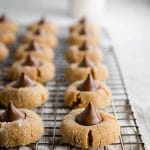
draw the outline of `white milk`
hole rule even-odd
[[[106,0],[69,0],[70,4],[69,11],[71,15],[71,16],[75,17],[79,17],[86,16],[90,18],[95,18],[102,17],[102,16],[104,13]]]

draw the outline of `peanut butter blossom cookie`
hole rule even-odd
[[[85,55],[94,62],[97,63],[101,62],[103,59],[103,54],[101,50],[97,47],[90,44],[89,43],[88,41],[83,41],[79,46],[75,45],[70,46],[66,52],[65,55],[67,60],[71,63],[75,62],[80,63],[83,59],[83,58]]]
[[[81,28],[85,25],[87,26],[88,30],[94,34],[97,34],[98,30],[96,26],[97,25],[95,25],[90,22],[89,21],[86,17],[82,17],[77,23],[73,25],[69,28],[70,34],[74,32],[75,33],[76,33],[80,32]]]
[[[7,15],[2,14],[0,17],[0,31],[9,31],[15,33],[18,31],[18,27],[16,23],[11,20],[11,19],[6,16]]]
[[[27,43],[32,42],[30,41],[35,40],[37,41],[41,44],[47,45],[49,47],[53,48],[57,46],[57,38],[53,35],[47,32],[43,29],[41,28],[39,28],[33,32],[28,32],[30,31],[26,32],[24,39],[24,42]]]
[[[16,60],[24,58],[29,54],[31,54],[35,57],[39,59],[43,59],[48,61],[52,61],[54,57],[54,51],[46,45],[42,44],[41,44],[38,42],[34,40],[32,40],[32,41],[26,44],[21,45],[16,51],[15,55],[15,59],[18,59]]]
[[[108,78],[108,70],[106,66],[100,63],[96,63],[98,64],[92,62],[87,56],[84,56],[83,59],[80,64],[74,63],[70,64],[67,68],[65,72],[65,78],[71,82],[79,80],[83,80],[86,79],[87,76],[90,72],[93,75],[94,79],[99,80],[104,80]]]
[[[0,18],[0,42],[7,44],[11,44],[15,42],[16,40],[16,33],[18,29],[17,25],[7,17],[5,15],[1,15]]]
[[[90,101],[91,102],[92,102],[96,108],[100,108],[105,107],[110,104],[111,98],[111,92],[110,90],[104,83],[97,80],[94,80],[91,74],[89,74],[85,80],[77,81],[73,82],[66,90],[64,96],[64,101],[67,105],[68,106],[72,108],[77,108],[86,107]]]
[[[49,94],[47,89],[41,84],[30,79],[26,74],[22,73],[20,77],[15,81],[10,83],[11,84],[6,85],[6,87],[0,91],[0,104],[4,106],[5,107],[7,107],[8,104],[10,99],[11,99],[13,103],[14,103],[16,107],[21,108],[31,108],[38,107],[45,103],[47,101],[48,97]]]
[[[99,111],[98,109],[97,111],[92,103],[89,103],[85,109],[76,109],[72,110],[69,114],[64,117],[61,124],[61,134],[64,141],[65,142],[66,142],[77,147],[84,148],[96,148],[104,146],[111,144],[116,141],[120,134],[120,128],[119,124],[114,116],[108,113]]]
[[[41,28],[50,34],[57,35],[58,30],[57,29],[57,28],[53,23],[48,21],[47,19],[43,17],[44,18],[42,18],[38,21],[29,25],[27,29],[27,30],[31,32],[35,32],[37,29]]]
[[[41,138],[44,132],[44,126],[41,118],[35,113],[34,112],[27,109],[18,109],[14,106],[12,102],[9,102],[8,106],[5,111],[0,111],[0,146],[10,147],[14,147],[22,145],[27,145],[31,143],[35,142]]]
[[[9,52],[8,48],[4,45],[6,44],[0,43],[0,61],[4,61],[8,56]]]
[[[74,32],[70,34],[69,38],[69,42],[72,44],[79,45],[83,43],[83,41],[86,41],[84,40],[89,41],[87,42],[93,45],[98,45],[99,43],[99,34],[96,34],[90,31],[85,23],[80,30],[79,32]]]
[[[34,56],[30,54],[26,56],[27,57],[23,59],[14,63],[10,68],[8,74],[9,79],[12,80],[16,79],[17,78],[21,75],[22,72],[26,73],[30,78],[37,81],[41,83],[44,83],[48,81],[53,79],[55,75],[55,67],[53,63],[43,60],[39,60],[34,57]]]

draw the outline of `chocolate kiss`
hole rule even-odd
[[[93,67],[94,65],[92,61],[85,55],[83,58],[83,59],[79,65],[79,67]]]
[[[31,41],[27,48],[26,47],[26,51],[37,51],[41,50],[39,43],[36,41]]]
[[[87,23],[87,18],[86,17],[82,17],[80,21],[78,22],[81,24],[83,24]]]
[[[40,19],[38,23],[40,25],[42,25],[48,22],[47,21],[44,17]]]
[[[80,84],[77,88],[78,90],[83,91],[95,91],[99,88],[98,87],[96,83],[93,79],[92,75],[90,74],[89,73],[86,79],[85,79],[83,83]]]
[[[0,22],[2,22],[9,21],[9,20],[3,13],[0,17]]]
[[[28,76],[24,73],[23,72],[19,78],[18,78],[13,86],[13,87],[17,88],[24,87],[30,87],[34,85],[33,81],[28,77],[30,76]]]
[[[84,51],[85,50],[89,50],[90,48],[90,47],[87,41],[85,41],[79,46],[79,50]]]
[[[38,66],[39,65],[39,61],[32,56],[31,54],[28,54],[23,64],[21,65],[26,66]]]
[[[41,28],[37,29],[34,33],[36,35],[41,35],[41,36],[45,35],[45,33],[43,29]]]
[[[9,103],[4,113],[2,113],[2,115],[0,117],[0,121],[5,122],[12,122],[18,120],[24,119],[25,118],[25,114],[17,109],[13,104],[14,103],[10,102]]]
[[[102,120],[102,119],[98,113],[97,113],[95,108],[93,104],[92,103],[91,101],[87,106],[83,112],[82,112],[77,116],[75,121],[80,124],[85,126],[89,126],[97,124],[101,122]]]
[[[84,35],[88,34],[88,31],[86,25],[83,25],[83,26],[80,31],[79,33],[80,35]]]

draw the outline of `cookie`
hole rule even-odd
[[[42,120],[37,114],[30,110],[26,109],[18,109],[11,103],[13,102],[9,102],[8,106],[5,111],[0,111],[0,146],[11,147],[15,147],[23,145],[27,145],[37,141],[38,140],[43,136],[44,132],[44,125]]]
[[[18,25],[5,15],[3,13],[0,17],[0,31],[5,31],[15,33],[18,31]]]
[[[15,54],[14,58],[18,60],[24,58],[29,54],[31,54],[35,57],[39,59],[43,59],[45,60],[52,61],[54,58],[54,51],[46,45],[45,44],[41,44],[38,42],[34,40],[33,40],[29,43],[21,45],[16,51]]]
[[[94,79],[97,80],[101,80],[99,81],[106,80],[108,77],[108,70],[106,66],[100,63],[95,64],[86,56],[84,56],[83,59],[80,64],[74,63],[70,64],[67,68],[65,72],[65,79],[71,82],[77,81],[78,80],[82,80],[86,79],[87,75],[90,73],[92,74]]]
[[[97,47],[90,44],[86,41],[84,41],[80,44],[82,45],[76,46],[78,45],[71,45],[67,50],[65,54],[65,56],[68,61],[68,62],[72,63],[75,62],[80,63],[83,59],[83,58],[85,55],[94,62],[97,63],[101,62],[103,59],[103,54],[101,50]]]
[[[42,28],[42,29],[50,34],[57,35],[58,31],[57,27],[51,22],[50,22],[45,18],[41,18],[40,20],[31,24],[27,27],[27,30],[31,32],[35,32],[37,29]]]
[[[20,77],[15,81],[12,82],[4,87],[0,92],[0,104],[4,106],[5,107],[7,106],[11,98],[16,107],[21,108],[33,108],[38,107],[45,103],[47,101],[49,94],[48,90],[41,84],[32,80],[26,75],[23,72]]]
[[[26,32],[26,34],[25,34],[23,42],[26,43],[28,43],[32,41],[32,40],[36,40],[37,41],[41,44],[47,45],[47,46],[51,48],[55,48],[57,45],[57,39],[54,35],[50,34],[43,29],[41,28],[38,29],[34,32]]]
[[[97,25],[95,25],[89,21],[86,17],[82,17],[79,21],[70,27],[69,28],[69,32],[72,33],[76,33],[80,32],[80,31],[84,25],[86,25],[89,31],[95,34],[97,34],[98,30],[96,26]]]
[[[0,61],[4,61],[8,56],[9,52],[8,48],[2,43],[0,43]]]
[[[109,105],[112,97],[110,89],[102,82],[97,80],[93,80],[93,78],[91,74],[89,74],[85,80],[77,81],[76,81],[69,85],[69,86],[66,90],[64,94],[64,101],[68,107],[75,108],[79,108],[86,107],[89,102],[92,102],[96,108],[103,108]]]
[[[14,33],[13,32],[0,30],[0,42],[3,43],[4,43],[8,45],[14,43],[16,40],[16,34]]]
[[[118,122],[116,118],[112,115],[106,112],[102,112],[98,110],[95,110],[95,109],[92,103],[89,103],[87,107],[84,109],[75,109],[73,110],[68,114],[64,117],[61,123],[61,134],[64,142],[72,145],[77,147],[89,149],[87,148],[97,148],[111,144],[115,142],[118,138],[120,134],[120,127]]]
[[[98,45],[100,40],[99,34],[98,33],[96,34],[89,31],[87,25],[83,25],[80,31],[81,32],[74,32],[70,34],[69,38],[69,42],[70,44],[79,45],[83,43],[85,41],[86,41],[91,44],[94,45]]]
[[[21,75],[22,72],[26,73],[30,78],[41,83],[45,83],[50,80],[54,79],[55,75],[55,67],[53,63],[43,60],[39,60],[35,58],[35,57],[30,54],[28,55],[27,56],[27,57],[14,63],[10,68],[8,74],[8,78],[11,80],[13,80],[17,78]]]

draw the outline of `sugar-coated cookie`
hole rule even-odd
[[[57,26],[56,28],[56,24],[55,26],[52,22],[48,21],[46,18],[42,18],[38,21],[33,23],[28,26],[27,30],[31,32],[35,32],[37,29],[41,28],[47,32],[54,35],[57,35],[58,31]]]
[[[70,44],[79,45],[83,43],[85,41],[86,41],[91,44],[94,45],[98,45],[100,41],[100,38],[98,32],[97,34],[92,32],[88,29],[87,25],[83,25],[81,29],[80,28],[80,32],[76,32],[70,33],[69,40]]]
[[[7,44],[8,45],[14,43],[16,40],[16,34],[12,32],[8,31],[4,31],[0,30],[0,42],[3,43]]]
[[[111,92],[107,85],[106,85],[102,82],[97,80],[93,80],[93,78],[91,74],[89,74],[85,80],[77,81],[76,81],[69,85],[69,86],[66,90],[64,96],[64,101],[66,104],[68,106],[72,108],[79,108],[86,107],[89,102],[92,102],[96,108],[101,108],[105,107],[109,105],[112,97],[111,94]]]
[[[4,45],[6,44],[0,43],[0,61],[4,61],[8,56],[9,52],[8,48]]]
[[[5,15],[3,13],[0,17],[0,31],[4,31],[16,33],[18,30],[18,25]]]
[[[70,25],[69,32],[72,33],[76,33],[80,32],[80,31],[84,25],[86,25],[89,31],[95,34],[97,34],[98,30],[96,26],[97,25],[95,25],[89,21],[86,17],[82,17],[84,18],[81,18],[78,22],[71,26]]]
[[[101,50],[96,46],[94,46],[90,44],[88,43],[90,42],[84,41],[78,46],[79,45],[71,45],[67,50],[65,54],[65,56],[68,61],[68,62],[72,63],[75,62],[80,63],[83,59],[83,58],[85,55],[94,62],[97,63],[101,62],[103,59],[103,54]]]
[[[108,70],[106,66],[100,63],[94,63],[86,56],[84,56],[82,61],[80,62],[82,63],[76,64],[78,63],[73,63],[68,66],[65,72],[65,79],[71,82],[79,80],[83,80],[86,79],[87,75],[90,73],[92,74],[94,79],[97,80],[106,80],[108,77]]]
[[[94,105],[91,103],[89,103],[85,109],[75,109],[73,110],[63,118],[61,125],[61,134],[64,142],[72,145],[77,147],[89,149],[87,148],[97,148],[111,144],[115,142],[119,136],[120,134],[120,127],[118,122],[116,118],[112,115],[106,112],[102,112],[98,110],[95,110]]]
[[[16,80],[7,85],[0,91],[0,104],[4,106],[4,107],[8,107],[7,106],[10,100],[12,100],[16,107],[21,108],[31,108],[38,107],[45,103],[47,101],[49,94],[48,90],[41,84],[32,80],[26,75],[23,72],[20,77]]]
[[[30,78],[41,83],[45,83],[50,80],[54,79],[55,75],[55,65],[52,63],[44,60],[40,60],[36,59],[33,55],[30,54],[26,56],[26,58],[20,60],[15,62],[10,68],[8,74],[8,78],[11,80],[13,80],[17,78],[21,75],[22,72],[26,73]]]
[[[0,146],[11,147],[15,147],[23,145],[27,145],[37,141],[38,140],[43,136],[44,132],[44,125],[42,120],[37,114],[30,110],[26,109],[18,109],[14,106],[12,102],[9,102],[8,106],[5,111],[0,111]]]
[[[46,45],[45,44],[41,44],[38,42],[34,40],[32,40],[32,41],[26,44],[21,45],[16,51],[15,54],[14,58],[18,60],[19,59],[25,58],[28,54],[32,54],[35,57],[39,59],[43,59],[45,60],[52,61],[54,58],[54,51]]]
[[[54,35],[50,34],[43,29],[41,28],[38,29],[34,32],[28,32],[30,31],[26,32],[26,33],[24,37],[24,40],[22,40],[26,43],[28,43],[32,41],[32,40],[36,40],[37,41],[41,44],[44,44],[50,47],[51,48],[55,48],[57,45],[57,39]]]

